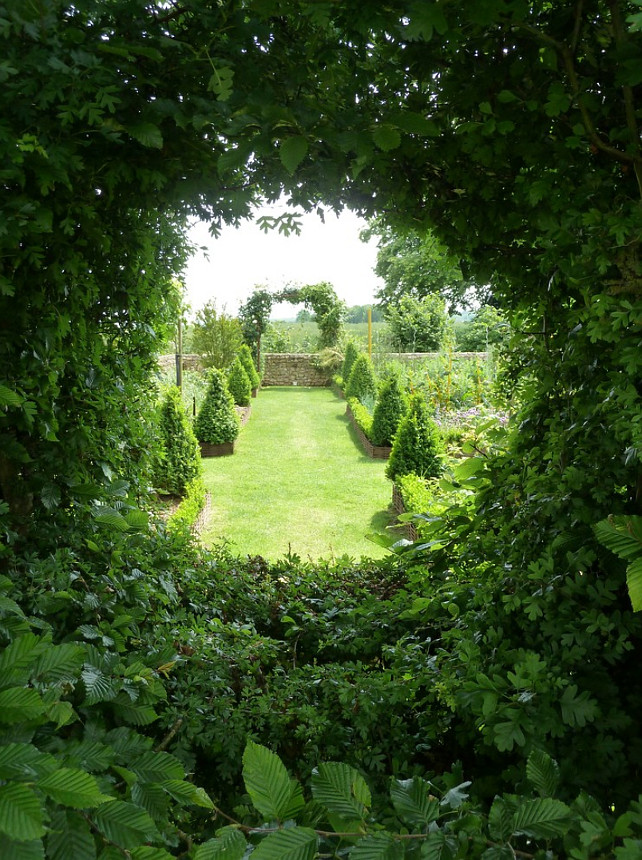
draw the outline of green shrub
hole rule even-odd
[[[381,388],[376,403],[372,420],[372,443],[379,446],[390,446],[395,433],[406,408],[406,399],[396,376],[386,379]]]
[[[240,359],[236,358],[228,371],[227,380],[228,387],[235,404],[242,406],[248,406],[251,398],[251,390],[252,386],[251,381]]]
[[[373,420],[372,416],[368,410],[360,401],[355,398],[349,398],[348,403],[355,421],[360,428],[369,440],[371,440],[372,434],[372,424]]]
[[[354,397],[363,402],[365,398],[370,397],[375,398],[376,394],[376,379],[374,369],[371,361],[365,353],[361,353],[357,357],[352,365],[345,389],[346,398]]]
[[[394,481],[398,476],[412,472],[422,477],[436,477],[442,472],[442,453],[443,445],[437,426],[430,417],[422,395],[414,394],[411,399],[409,409],[401,421],[394,438],[391,453],[386,470],[386,475]]]
[[[341,375],[345,383],[348,381],[353,365],[359,354],[357,347],[353,341],[348,341],[347,345],[346,345]]]
[[[195,421],[194,430],[198,440],[212,444],[219,444],[233,441],[238,435],[240,427],[238,416],[234,408],[234,400],[228,389],[224,376],[218,369],[211,369],[209,379],[209,386],[203,403]]]
[[[202,478],[199,476],[189,483],[186,489],[185,496],[173,515],[169,519],[167,526],[169,531],[177,531],[183,529],[190,531],[203,507],[206,497],[206,489]]]
[[[173,385],[166,394],[161,407],[159,421],[162,448],[154,475],[154,481],[157,488],[162,491],[182,495],[186,490],[188,484],[200,475],[200,455],[198,443],[184,407],[180,390]]]
[[[250,348],[245,342],[238,351],[238,358],[241,362],[250,380],[251,386],[253,388],[258,388],[260,384],[260,376],[254,363]]]

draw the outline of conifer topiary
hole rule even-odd
[[[413,473],[421,477],[438,477],[442,470],[442,457],[443,443],[437,426],[429,414],[423,398],[419,393],[411,397],[408,411],[401,420],[393,441],[392,449],[386,470],[387,477],[394,481],[397,476]]]
[[[377,399],[373,415],[371,434],[371,440],[374,445],[381,446],[391,446],[394,435],[402,418],[407,406],[406,399],[396,376],[390,376],[381,387]]]
[[[161,440],[161,454],[154,471],[154,482],[159,491],[181,495],[185,494],[188,484],[200,475],[201,467],[199,446],[183,403],[179,389],[174,386],[165,395],[159,413],[159,427]]]
[[[249,377],[244,367],[239,358],[236,358],[228,370],[227,379],[228,388],[233,398],[235,404],[241,406],[248,406],[250,402],[252,385]]]
[[[233,442],[238,435],[240,427],[239,419],[234,406],[234,402],[221,371],[212,368],[209,377],[209,386],[204,400],[195,421],[194,428],[196,437],[199,441],[214,444]]]
[[[260,384],[260,377],[253,360],[250,348],[247,344],[243,344],[239,350],[238,357],[246,371],[251,383],[251,388],[258,388]]]
[[[344,385],[346,385],[348,380],[354,363],[359,354],[356,346],[353,341],[349,341],[346,346],[345,351],[341,374],[344,381]]]
[[[345,395],[347,399],[352,397],[356,398],[362,402],[368,398],[376,398],[376,379],[374,369],[371,361],[366,354],[362,353],[357,356],[354,362],[348,378],[345,389]]]

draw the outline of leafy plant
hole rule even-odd
[[[193,325],[192,347],[195,352],[201,355],[204,367],[214,367],[224,370],[232,363],[243,342],[243,335],[239,320],[228,315],[223,311],[217,311],[215,301],[210,301],[197,312]]]
[[[311,776],[307,801],[300,781],[292,778],[278,757],[270,749],[249,741],[243,755],[243,774],[246,790],[262,825],[236,822],[235,829],[227,825],[199,849],[194,860],[211,856],[224,856],[242,860],[251,844],[255,855],[266,860],[288,857],[294,860],[348,856],[365,860],[395,860],[424,857],[470,858],[480,860],[526,855],[533,856],[589,858],[585,845],[587,831],[591,832],[593,842],[612,850],[614,858],[632,858],[642,844],[642,813],[638,803],[618,818],[604,815],[591,797],[582,794],[571,806],[555,798],[557,764],[545,753],[535,750],[528,759],[530,788],[520,795],[498,795],[487,812],[471,796],[474,787],[469,780],[457,784],[453,774],[428,778],[392,779],[385,803],[374,803],[369,787],[360,772],[340,762],[320,763]]]
[[[345,386],[345,392],[346,398],[355,398],[361,401],[369,397],[374,399],[376,395],[376,379],[374,369],[371,361],[365,353],[361,353],[357,357],[354,362]]]
[[[391,452],[386,469],[386,474],[393,482],[398,476],[410,473],[423,477],[436,477],[443,471],[442,443],[438,428],[429,415],[424,399],[419,393],[410,398],[408,410],[401,420],[394,438]]]
[[[254,363],[249,346],[245,342],[239,349],[237,354],[239,359],[243,365],[250,380],[252,388],[258,388],[261,380],[257,369]]]
[[[197,415],[194,425],[194,431],[198,440],[212,444],[217,444],[234,441],[238,435],[240,427],[239,420],[234,408],[234,401],[228,389],[222,372],[216,369],[211,369],[209,376],[209,385],[204,401]]]
[[[252,385],[249,377],[243,365],[238,357],[233,362],[227,373],[227,384],[229,391],[233,398],[235,404],[241,406],[248,406],[250,402]]]
[[[166,393],[160,408],[159,423],[161,439],[161,449],[159,459],[155,472],[155,481],[157,488],[167,493],[183,495],[189,484],[199,477],[201,468],[199,447],[190,421],[185,411],[180,391],[177,387],[172,387]]]
[[[386,446],[391,446],[393,438],[407,405],[405,396],[401,389],[398,377],[394,375],[383,381],[379,389],[372,419],[371,440],[375,445]]]
[[[373,417],[366,407],[360,401],[353,397],[348,399],[348,405],[357,424],[361,429],[367,438],[372,441],[372,435]]]
[[[346,345],[341,373],[342,378],[346,382],[348,381],[353,365],[359,354],[359,352],[353,340],[349,340]]]
[[[436,352],[441,346],[446,332],[447,322],[444,299],[434,294],[428,294],[420,300],[404,293],[400,298],[386,308],[385,318],[390,328],[393,339],[400,351],[421,352]]]

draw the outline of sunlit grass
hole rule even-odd
[[[390,519],[388,508],[391,496],[391,483],[384,477],[385,462],[368,458],[363,452],[345,416],[345,404],[328,389],[269,388],[261,391],[258,398],[252,401],[252,416],[237,441],[234,456],[204,460],[204,478],[212,500],[210,518],[202,536],[205,543],[212,544],[227,539],[240,554],[259,555],[272,560],[291,552],[307,559],[339,557],[343,555],[381,557],[386,552],[367,539],[365,534],[383,529]]]

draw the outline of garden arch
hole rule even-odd
[[[277,302],[302,303],[315,313],[320,332],[319,343],[320,348],[335,346],[341,334],[345,303],[338,298],[332,285],[326,281],[315,284],[295,287],[288,287],[273,293],[263,289],[257,289],[241,307],[239,313],[245,338],[254,348],[257,363],[260,363],[260,347],[261,337],[268,323],[273,303]]]

